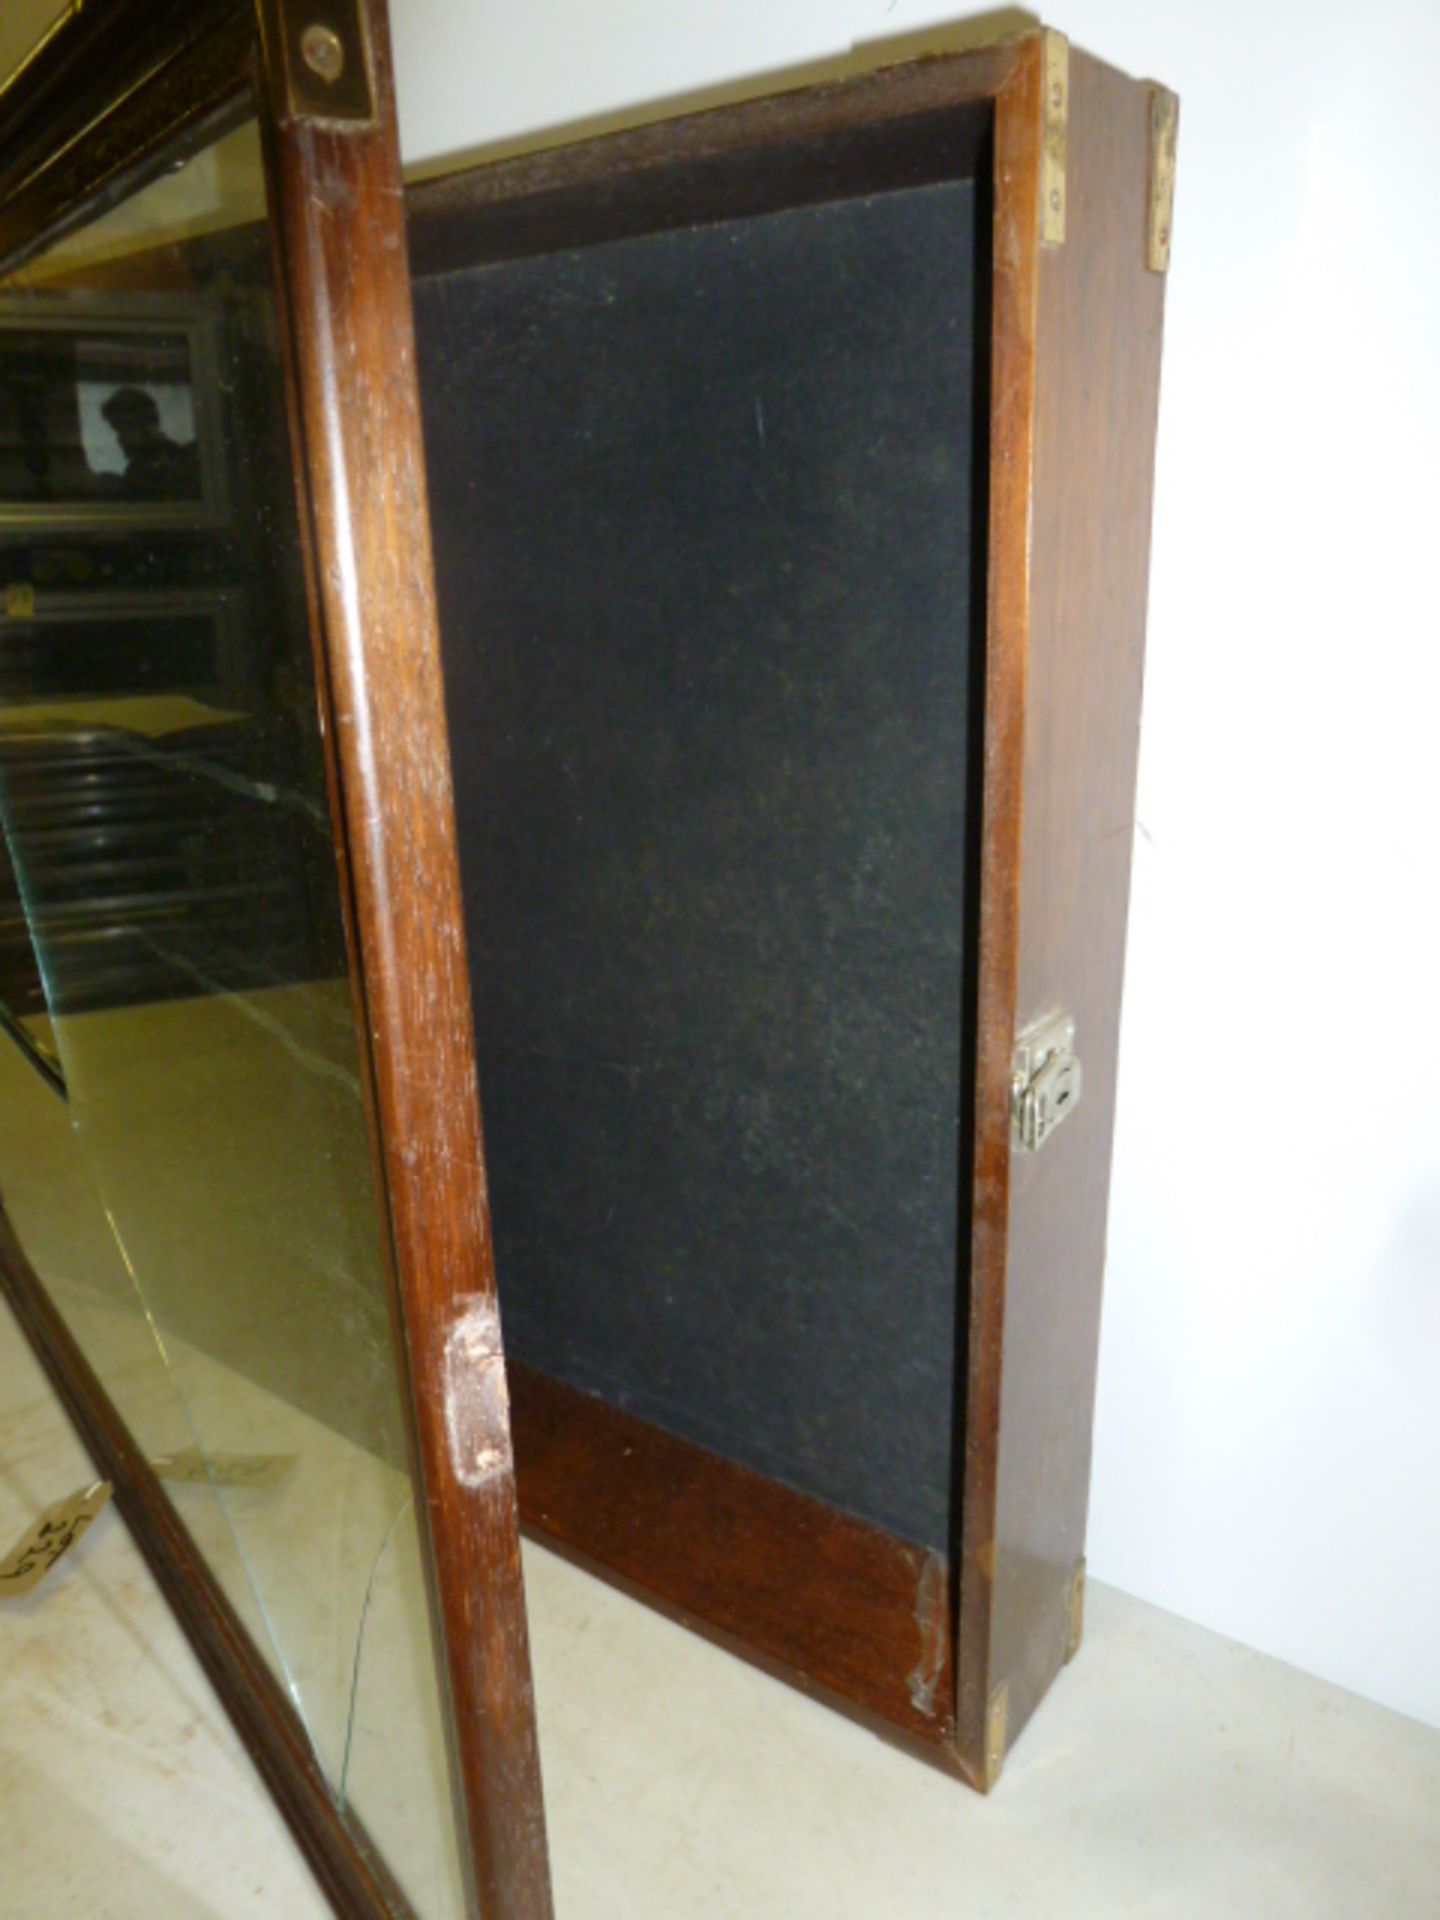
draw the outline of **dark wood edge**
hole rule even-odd
[[[528,1531],[572,1560],[785,1680],[953,1771],[948,1577],[944,1559],[513,1360],[510,1367],[521,1511]]]
[[[83,222],[107,210],[142,186],[161,151],[169,164],[199,150],[243,119],[252,106],[251,66],[255,37],[253,15],[241,0],[160,6],[153,26],[141,24],[149,9],[130,0],[117,0],[112,10],[69,14],[0,93],[0,152],[5,155],[0,201],[0,273],[9,272]],[[14,151],[3,146],[6,125],[16,130]],[[46,89],[38,103],[30,96],[32,82]]]
[[[1020,863],[1016,1025],[1062,1006],[1074,1016],[1085,1081],[1080,1109],[1042,1153],[1017,1155],[1010,1181],[1000,1448],[997,1473],[990,1687],[1005,1686],[1006,1745],[1012,1745],[1069,1656],[1087,1518],[1141,706],[1151,504],[1165,281],[1146,261],[1152,89],[1075,50],[1069,60],[1065,242],[1039,252],[1029,596],[1023,848]]]
[[[736,156],[746,151],[787,145],[811,136],[822,137],[995,99],[1031,42],[1025,36],[974,49],[887,65],[865,74],[654,121],[645,125],[485,164],[473,164],[419,182],[410,191],[415,218],[436,218],[452,207],[468,213],[484,202],[511,199],[652,169],[670,169],[701,159]]]
[[[282,36],[296,27],[285,0],[260,0],[268,107],[264,124],[282,324],[298,432],[296,473],[317,626],[317,675],[340,820],[337,851],[346,880],[368,1047],[363,1065],[372,1136],[379,1155],[421,1507],[431,1597],[443,1650],[456,1812],[469,1839],[470,1903],[490,1920],[548,1920],[552,1913],[505,1380],[494,1283],[428,517],[388,31],[381,0],[362,0],[360,28],[371,64],[374,119],[350,123],[292,115],[285,84]]]
[[[354,1817],[341,1815],[294,1707],[264,1661],[206,1561],[25,1256],[8,1216],[0,1203],[0,1288],[100,1475],[113,1484],[115,1500],[135,1542],[327,1898],[343,1920],[413,1920],[412,1910]]]
[[[1015,1028],[1032,493],[1038,287],[1042,53],[1038,36],[1027,41],[997,100],[994,149],[990,505],[978,956],[969,1336],[963,1450],[954,1475],[962,1490],[955,1703],[957,1751],[971,1778],[986,1785],[985,1735],[990,1689],[990,1622],[993,1585],[1010,1164],[1010,1087]]]
[[[516,158],[495,160],[417,183],[408,193],[411,261],[416,277],[537,250],[554,250],[705,221],[744,217],[770,210],[961,175],[973,170],[988,133],[992,100],[1018,57],[1020,43],[1002,43],[963,53],[928,58],[847,79],[694,113]]]
[[[651,165],[545,190],[523,191],[502,200],[482,192],[468,205],[453,200],[441,214],[426,210],[424,189],[414,189],[416,208],[409,223],[412,267],[417,278],[499,261],[601,245],[628,238],[742,219],[974,176],[988,143],[991,104],[988,99],[738,151],[679,158],[672,166]]]

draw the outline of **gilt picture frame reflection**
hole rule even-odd
[[[0,301],[0,536],[9,531],[100,532],[130,528],[206,529],[221,526],[229,516],[218,419],[220,402],[213,317],[195,302],[122,294],[99,297],[83,294],[16,296]]]

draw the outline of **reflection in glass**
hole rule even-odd
[[[461,1912],[441,1714],[404,1434],[313,674],[268,242],[254,197],[259,143],[248,127],[28,269],[0,293],[0,822],[0,1082],[12,1119],[0,1128],[0,1187],[35,1264],[294,1702],[339,1801],[361,1818],[422,1916]],[[185,180],[196,187],[197,220],[184,218]]]
[[[219,517],[221,468],[214,436],[215,383],[208,318],[203,308],[175,300],[150,303],[136,296],[86,299],[78,295],[51,303],[39,297],[0,304],[0,519],[47,529],[138,520],[185,521]]]

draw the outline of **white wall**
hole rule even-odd
[[[1091,1531],[1093,1573],[1382,1701],[1440,1723],[1440,645],[1440,8],[1431,0],[1378,0],[1365,10],[1327,0],[1073,0],[1055,21],[1078,44],[1182,92],[1180,171],[1160,436],[1147,698]],[[462,0],[392,0],[404,142],[412,162],[819,56],[948,17],[913,0],[536,0],[519,10]]]
[[[1433,184],[1440,175],[1440,10],[1430,1],[1155,9],[1093,1],[1076,9],[1076,34],[1170,78],[1183,90],[1181,182],[1163,394],[1148,677],[1136,873],[1095,1468],[1093,1551],[1097,1574],[1433,1723],[1440,1723],[1440,1037],[1440,753],[1440,221]],[[1190,1110],[1165,1121],[1165,1086],[1178,1077]]]

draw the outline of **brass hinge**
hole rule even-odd
[[[1075,1658],[1081,1646],[1083,1638],[1086,1579],[1086,1562],[1082,1557],[1072,1571],[1069,1591],[1068,1624],[1065,1660],[1067,1664]]]
[[[1151,113],[1147,243],[1147,266],[1152,271],[1166,273],[1170,261],[1179,107],[1178,96],[1163,87],[1152,84],[1150,106]]]
[[[269,0],[265,10],[269,62],[278,62],[284,117],[344,126],[373,124],[375,115],[371,59],[360,0]]]
[[[1008,1683],[1002,1681],[990,1695],[986,1712],[983,1789],[988,1793],[996,1784],[1002,1771],[1005,1757],[1008,1726]]]
[[[1066,234],[1066,171],[1069,89],[1069,42],[1062,33],[1049,28],[1042,30],[1043,66],[1043,127],[1040,177],[1041,194],[1040,227],[1041,245],[1054,248],[1063,244]]]

